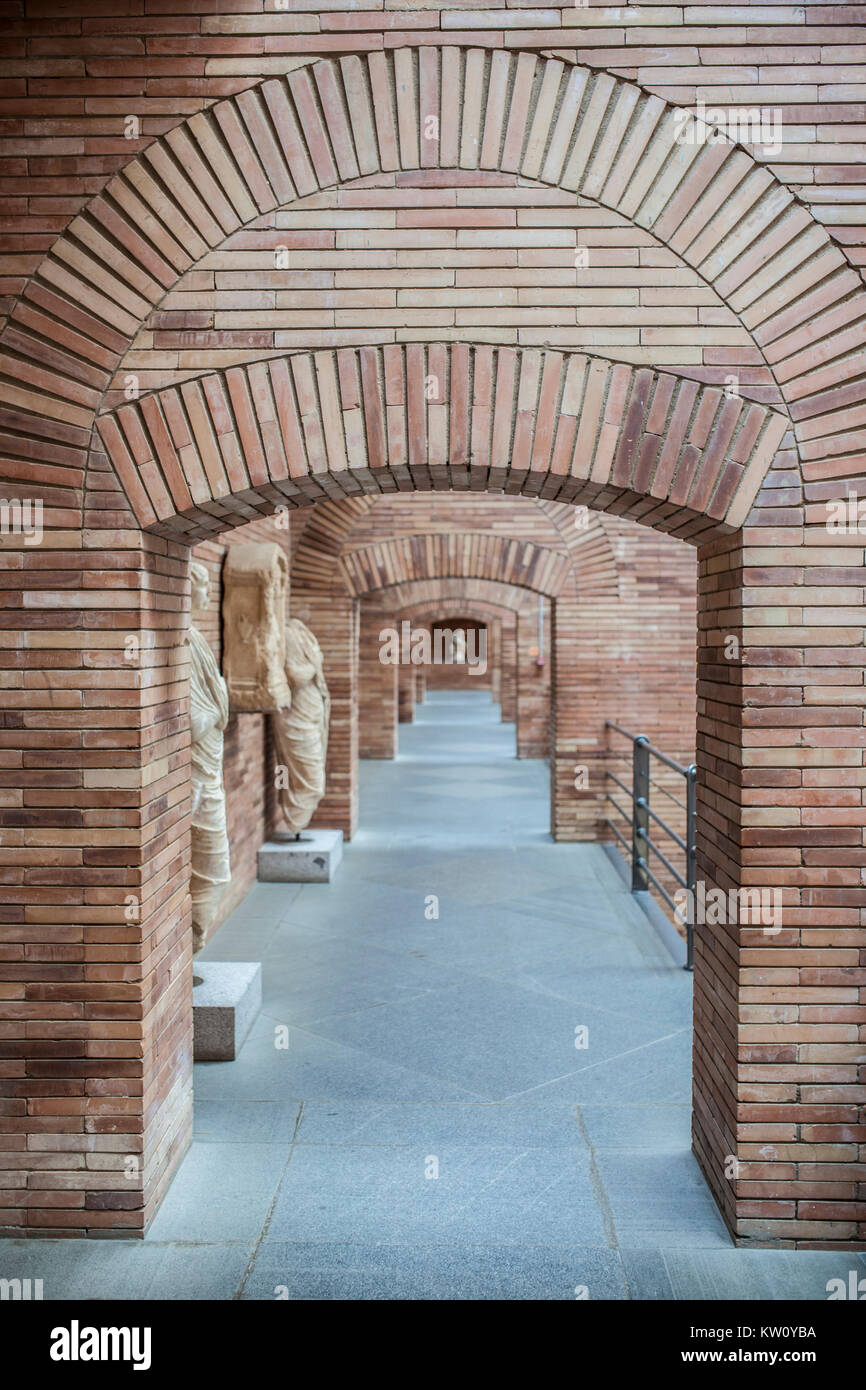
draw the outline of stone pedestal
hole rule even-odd
[[[260,962],[218,962],[197,959],[194,963],[194,978],[202,981],[194,986],[193,1001],[194,1029],[194,1061],[230,1061],[235,1059],[261,1007],[262,987]]]
[[[258,881],[301,883],[328,882],[332,880],[342,858],[343,846],[342,830],[324,829],[309,829],[302,832],[298,839],[276,837],[262,845],[258,853]]]

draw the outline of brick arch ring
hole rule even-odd
[[[260,83],[184,121],[126,165],[72,222],[28,281],[4,331],[6,422],[10,430],[8,480],[17,483],[23,462],[57,494],[79,495],[81,454],[114,367],[142,323],[184,272],[238,229],[299,198],[375,172],[432,167],[509,171],[566,189],[613,209],[657,237],[704,278],[740,318],[772,369],[809,458],[831,455],[837,462],[818,474],[824,483],[835,483],[859,470],[848,428],[851,407],[866,401],[863,349],[866,289],[826,232],[789,190],[734,143],[701,140],[702,123],[688,116],[691,143],[682,143],[683,113],[621,78],[528,53],[418,46],[317,62]],[[154,497],[126,471],[135,513],[150,527],[197,509],[185,481]],[[650,408],[648,376],[637,372],[631,421]],[[386,427],[376,421],[368,442],[372,467],[381,466]],[[745,490],[723,521],[744,521]],[[425,139],[428,115],[438,121],[438,139]],[[703,478],[693,501],[710,505]]]
[[[468,610],[483,606],[505,611],[518,611],[533,599],[531,592],[500,581],[488,579],[435,578],[402,582],[380,593],[374,593],[372,597],[387,599],[397,612],[425,605],[461,605]]]
[[[695,541],[742,525],[789,424],[775,411],[676,376],[568,352],[486,345],[421,343],[298,353],[199,377],[151,394],[100,417],[97,428],[141,527],[194,543],[283,505],[298,507],[322,498],[380,490],[481,488],[607,508]]]
[[[318,504],[307,525],[300,527],[301,535],[292,557],[291,584],[292,591],[300,589],[345,591],[345,577],[341,568],[341,556],[361,548],[355,536],[356,527],[368,528],[378,501],[387,505],[390,494],[375,494],[353,499],[331,500]],[[612,524],[607,514],[584,508],[580,510],[558,503],[539,502],[538,525],[530,539],[549,548],[561,548],[568,552],[581,593],[585,596],[615,596],[619,593],[620,568],[610,532]],[[407,527],[406,534],[417,535],[416,529]]]
[[[557,595],[570,578],[571,564],[568,554],[538,543],[471,531],[396,537],[348,551],[340,557],[339,566],[346,592],[357,597],[365,596],[413,581],[438,578],[489,579],[550,597]]]

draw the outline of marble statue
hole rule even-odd
[[[277,789],[280,810],[291,835],[297,837],[309,823],[325,791],[325,772],[330,712],[330,695],[324,678],[322,654],[316,637],[302,621],[292,618],[286,625],[285,675],[291,691],[291,703],[271,716],[278,772]]]
[[[191,810],[191,867],[190,890],[192,900],[193,948],[194,954],[203,947],[224,886],[231,878],[223,770],[223,733],[229,718],[228,690],[210,647],[193,622],[188,639],[191,662],[190,680],[191,760],[192,805]],[[208,600],[209,578],[207,568],[193,561],[191,567],[193,617],[205,609]]]

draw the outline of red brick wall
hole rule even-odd
[[[417,667],[402,664],[398,669],[398,723],[410,723],[414,721],[418,692]]]
[[[14,296],[47,247],[90,196],[149,142],[215,100],[322,55],[397,48],[409,42],[444,50],[459,43],[546,53],[616,73],[675,103],[726,108],[760,100],[784,113],[783,149],[765,160],[824,223],[856,266],[864,262],[863,218],[854,199],[862,191],[862,29],[858,7],[815,4],[750,7],[661,6],[641,0],[627,8],[566,3],[514,8],[481,0],[467,10],[433,1],[406,9],[361,5],[346,13],[299,2],[284,12],[176,3],[177,13],[92,13],[93,5],[40,0],[24,14],[17,4],[7,6],[3,66],[6,293]],[[404,194],[378,195],[374,187],[312,197],[278,224],[297,260],[290,277],[267,278],[276,237],[267,225],[239,234],[236,255],[214,252],[192,269],[159,309],[134,355],[143,390],[176,374],[202,371],[228,355],[254,358],[271,346],[309,345],[337,332],[367,341],[374,326],[384,335],[460,327],[468,339],[520,329],[523,341],[582,340],[617,356],[648,356],[719,380],[734,363],[758,391],[772,390],[772,378],[745,332],[694,274],[683,277],[654,239],[615,217],[538,188],[518,189],[491,177],[473,197],[461,185],[408,175]],[[574,265],[555,248],[572,245],[574,228],[599,259],[585,274],[576,324],[572,279],[555,269]],[[464,277],[454,249],[477,245],[474,277]],[[140,138],[125,138],[130,114],[140,121]],[[339,258],[348,248],[363,253],[347,266]],[[277,304],[280,289],[305,297]]]
[[[515,722],[516,715],[516,618],[512,615],[503,620],[502,627],[500,668],[500,701],[501,717],[504,722]]]
[[[394,613],[373,601],[363,601],[360,606],[358,693],[358,751],[360,757],[374,759],[394,759],[397,749],[398,699],[398,665],[380,660],[382,649],[379,633],[395,626]]]
[[[614,537],[618,580],[614,594],[582,595],[580,583],[558,598],[554,607],[552,677],[556,691],[554,710],[556,757],[552,772],[558,792],[555,809],[558,839],[613,838],[600,823],[613,809],[605,803],[605,792],[612,792],[622,804],[623,796],[604,775],[609,768],[630,785],[630,745],[604,727],[610,718],[634,734],[646,734],[651,742],[676,759],[689,764],[695,757],[695,557],[693,548],[642,527],[635,535],[621,523]],[[575,787],[576,768],[587,768],[588,783],[584,789]],[[652,774],[666,784],[667,779],[656,766]],[[622,834],[625,830],[619,816],[611,816]],[[673,815],[672,826],[681,828]]]
[[[551,651],[552,605],[546,602],[542,604],[543,617],[540,634],[538,602],[534,599],[523,604],[516,616],[515,678],[516,684],[517,756],[523,758],[546,758],[551,754],[550,702],[551,698]]]

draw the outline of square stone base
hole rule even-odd
[[[271,840],[262,845],[258,853],[258,881],[299,883],[328,882],[332,880],[342,858],[343,846],[342,830],[311,829],[302,832],[299,840]]]
[[[223,962],[193,960],[194,977],[202,982],[194,986],[193,1001],[194,1025],[194,1061],[230,1061],[235,1059],[261,1007],[262,993],[261,964],[246,962]]]

